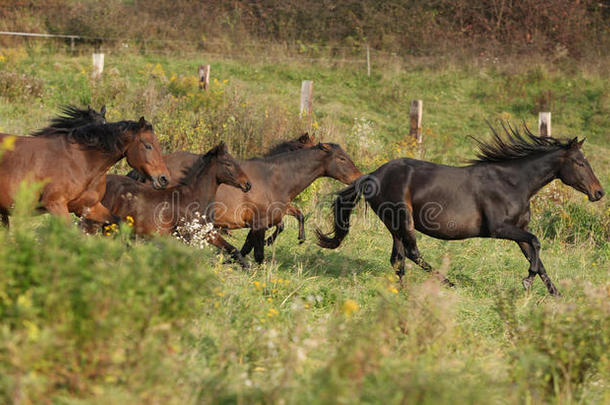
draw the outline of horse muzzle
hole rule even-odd
[[[152,178],[153,182],[152,183],[154,189],[159,190],[165,189],[168,185],[169,184],[169,180],[168,176],[164,175],[160,175]]]
[[[245,193],[246,193],[251,190],[252,186],[250,182],[248,181],[247,180],[244,184],[240,185],[241,190]]]
[[[600,188],[600,189],[594,191],[588,194],[589,201],[594,202],[598,201],[602,198],[603,198],[605,194],[604,190]]]

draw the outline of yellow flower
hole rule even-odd
[[[393,293],[396,294],[398,293],[398,291],[396,287],[390,286],[392,287],[388,287],[388,290]]]
[[[132,216],[127,216],[125,219],[126,222],[128,226],[132,227],[134,224],[134,220]]]
[[[359,309],[359,305],[356,301],[349,299],[344,302],[342,308],[342,312],[347,316],[351,316],[355,311],[356,313]]]
[[[268,317],[273,317],[277,315],[278,315],[279,312],[275,309],[274,308],[270,308],[267,314]]]
[[[17,136],[7,136],[3,138],[1,147],[0,148],[2,150],[13,150],[14,148],[15,142],[17,138],[15,137]]]

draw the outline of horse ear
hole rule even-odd
[[[228,153],[228,149],[226,143],[223,141],[221,141],[219,145],[219,151],[221,154],[225,154]]]
[[[579,150],[581,148],[584,143],[586,139],[587,138],[583,138],[582,140],[578,142],[578,144]]]
[[[329,144],[325,143],[319,143],[319,148],[326,152],[331,152],[332,148]]]
[[[138,122],[140,129],[143,129],[147,124],[146,120],[144,116],[141,116]]]
[[[101,116],[105,118],[106,112],[106,107],[104,104],[101,108],[100,112]]]
[[[308,132],[305,133],[299,137],[298,141],[303,144],[307,144],[307,143],[311,142],[311,138]]]

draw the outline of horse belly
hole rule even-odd
[[[449,240],[464,239],[478,236],[480,235],[483,218],[480,211],[462,203],[446,203],[430,201],[418,206],[414,207],[414,221],[416,230],[434,238]]]

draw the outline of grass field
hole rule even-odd
[[[195,250],[168,238],[134,243],[125,225],[114,237],[85,237],[74,227],[66,227],[49,217],[29,217],[28,192],[23,193],[10,231],[0,231],[0,402],[7,403],[431,403],[610,403],[610,199],[590,204],[582,194],[555,182],[533,199],[533,231],[542,241],[542,261],[564,297],[552,299],[538,278],[529,293],[520,286],[529,266],[515,243],[493,240],[441,241],[422,236],[418,242],[425,259],[456,283],[456,289],[443,288],[420,269],[410,266],[402,286],[398,284],[389,264],[391,238],[374,215],[359,205],[352,230],[338,251],[323,250],[314,244],[313,227],[329,228],[331,194],[341,186],[327,179],[317,181],[296,200],[307,216],[308,241],[298,246],[295,220],[286,219],[287,230],[267,252],[267,262],[246,272],[225,262],[211,249]],[[294,136],[308,128],[321,140],[341,143],[364,172],[398,156],[419,156],[438,163],[460,164],[475,155],[474,143],[467,135],[489,139],[485,120],[506,119],[536,127],[538,110],[551,104],[554,136],[587,137],[584,151],[606,191],[610,188],[610,87],[607,74],[578,64],[560,65],[473,61],[469,64],[387,61],[374,67],[370,79],[360,66],[289,64],[265,64],[252,60],[213,60],[211,90],[198,92],[195,74],[200,59],[120,53],[107,55],[103,80],[91,81],[91,55],[74,57],[37,48],[0,50],[0,132],[23,135],[43,126],[62,103],[107,105],[109,120],[146,118],[152,121],[165,149],[205,150],[223,139],[239,157],[254,156],[278,140]],[[420,152],[407,140],[409,101],[416,98],[424,100],[424,146]],[[314,117],[310,125],[297,117],[300,81],[314,79]],[[230,239],[239,246],[246,233],[238,230]],[[113,171],[127,170],[124,162]]]

